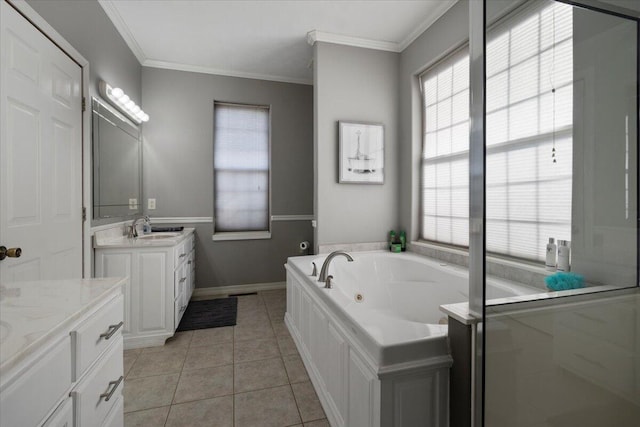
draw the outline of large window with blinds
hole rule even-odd
[[[544,260],[545,243],[549,237],[570,240],[572,188],[573,63],[572,16],[571,7],[561,3],[540,3],[536,2],[509,15],[487,33],[486,130],[486,243],[488,252],[533,260]],[[424,127],[422,169],[422,239],[468,247],[468,150],[469,146],[468,51],[464,47],[429,69],[421,77],[424,105]]]
[[[214,102],[214,109],[214,221],[214,239],[269,238],[270,224],[270,110],[268,106],[259,106]]]

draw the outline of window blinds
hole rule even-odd
[[[214,230],[218,232],[269,231],[269,226],[269,107],[214,103]]]
[[[489,252],[542,261],[548,237],[570,240],[571,210],[573,78],[572,13],[570,6],[555,2],[522,10],[504,20],[490,31],[487,38],[486,127],[486,245]],[[427,71],[422,77],[425,128],[423,154],[423,218],[422,235],[424,239],[468,247],[468,80],[468,52],[461,50]],[[464,94],[466,104],[453,102],[456,96],[462,98]],[[465,76],[456,75],[456,69],[465,69]]]

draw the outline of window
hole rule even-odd
[[[469,66],[468,49],[466,47],[446,58],[422,76],[422,84],[424,100],[424,127],[422,173],[422,239],[463,246],[468,246],[469,185]]]
[[[270,229],[270,109],[266,106],[255,106],[214,102],[214,240],[253,238],[268,238]]]
[[[540,7],[522,9],[491,29],[487,35],[486,132],[486,217],[487,251],[494,253],[535,260],[544,260],[544,244],[549,237],[571,240],[573,73],[572,12],[570,6],[558,2]],[[424,104],[424,131],[422,167],[422,239],[468,247],[468,146],[469,142],[468,51],[464,49],[446,58],[421,76]]]

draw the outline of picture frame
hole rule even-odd
[[[384,184],[384,124],[376,123],[345,121],[339,121],[339,147],[338,151],[339,165],[338,183]]]

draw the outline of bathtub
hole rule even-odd
[[[287,277],[287,310],[285,321],[296,344],[332,426],[448,426],[448,372],[452,362],[448,349],[446,317],[439,309],[440,305],[468,301],[468,270],[411,253],[395,254],[381,251],[352,253],[354,261],[349,263],[343,256],[332,259],[328,272],[333,278],[333,289],[327,289],[311,275],[314,262],[319,272],[326,255],[289,258],[286,265]],[[486,281],[488,298],[500,298],[539,293],[539,289],[495,279]]]

